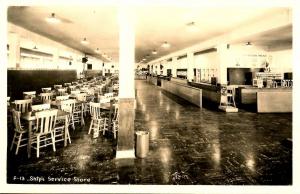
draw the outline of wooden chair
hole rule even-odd
[[[53,95],[52,93],[40,93],[39,95],[43,103],[47,103],[51,102]]]
[[[66,140],[64,138],[66,132],[67,138],[70,144],[71,144],[71,140],[68,128],[66,131],[65,128],[65,122],[69,122],[67,120],[63,119],[57,118],[57,120],[56,124],[54,128],[54,131],[55,143]]]
[[[76,88],[76,86],[69,86],[70,91],[74,91]]]
[[[85,93],[78,93],[80,94],[76,94],[76,100],[79,101],[80,101],[80,103],[76,103],[75,106],[73,114],[74,114],[74,123],[81,123],[81,125],[84,125],[85,124],[83,115],[84,113],[86,101],[86,98],[87,94]]]
[[[71,83],[64,83],[65,88],[66,87],[71,86]]]
[[[70,114],[69,117],[69,125],[72,125],[73,130],[75,130],[74,118],[74,114],[72,113],[74,113],[75,103],[76,103],[75,99],[67,99],[69,100],[64,100],[60,102],[61,104],[60,109],[69,113]]]
[[[118,131],[119,127],[119,108],[118,104],[115,104],[114,117],[113,115],[112,124],[112,132],[114,136],[114,139],[116,139],[116,135]]]
[[[104,117],[102,117],[101,112],[101,108],[100,103],[98,103],[90,102],[90,107],[91,121],[88,133],[89,135],[93,129],[94,133],[96,129],[97,133],[99,131],[103,131],[103,135],[106,133],[104,132],[108,130],[108,125],[107,123],[108,119]]]
[[[62,88],[62,85],[54,85],[54,89],[57,89],[55,90]]]
[[[20,121],[21,112],[13,109],[12,111],[14,127],[14,135],[10,148],[10,150],[11,152],[15,143],[17,147],[16,148],[15,155],[17,155],[20,147],[27,146],[28,141],[28,137],[25,137],[25,134],[28,133],[28,130],[23,128]]]
[[[46,111],[37,112],[35,116],[36,116],[36,131],[31,135],[33,135],[32,142],[33,146],[32,147],[37,150],[37,158],[39,158],[39,156],[40,148],[45,147],[49,145],[52,145],[54,153],[56,151],[55,144],[55,140],[53,131],[56,123],[56,119],[58,110],[44,110]],[[48,141],[51,140],[51,142]]]
[[[108,92],[110,93],[105,93],[104,96],[106,98],[111,98],[115,95],[114,94],[113,92]]]
[[[57,92],[58,96],[62,96],[66,94],[67,90],[64,88],[60,88],[56,90],[58,91]]]
[[[80,94],[80,91],[78,90],[73,90],[75,91],[71,91],[71,95],[75,95]]]
[[[51,108],[49,103],[47,104],[42,104],[36,105],[32,105],[32,111],[38,111],[49,110]]]
[[[14,101],[16,110],[21,112],[22,113],[29,112],[29,108],[31,107],[32,103],[32,99],[26,99],[24,100],[16,100]]]
[[[43,93],[50,93],[51,91],[51,87],[47,87],[45,88],[41,88]]]

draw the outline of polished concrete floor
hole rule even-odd
[[[171,184],[228,185],[292,185],[292,143],[286,139],[292,137],[292,114],[258,114],[241,110],[237,113],[224,113],[209,107],[201,109],[150,84],[140,79],[136,84],[137,107],[136,111],[135,130],[150,130],[150,151],[147,158],[141,159],[115,159],[116,142],[109,133],[94,140],[91,135],[86,135],[89,122],[87,117],[87,125],[83,128],[77,127],[75,131],[71,131],[72,143],[66,147],[58,145],[55,153],[49,148],[44,148],[38,160],[34,156],[28,160],[26,156],[26,149],[21,149],[17,157],[8,151],[7,183],[39,183],[46,184],[50,183],[74,184],[78,183],[93,184]]]

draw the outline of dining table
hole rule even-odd
[[[21,115],[21,119],[28,122],[28,144],[27,146],[28,158],[32,157],[31,156],[31,152],[32,136],[32,130],[33,122],[37,120],[36,119],[35,112],[26,112]],[[63,120],[65,121],[65,125],[64,130],[65,128],[64,135],[64,144],[65,148],[67,146],[67,142],[69,133],[68,126],[68,119],[69,113],[65,111],[59,110],[58,108],[57,116],[56,120]]]

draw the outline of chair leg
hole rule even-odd
[[[94,123],[94,120],[92,118],[91,123],[89,129],[88,134],[90,134],[92,127]]]
[[[22,138],[22,134],[21,132],[18,140],[16,151],[15,154],[16,156],[18,153],[18,149],[19,151],[20,143]]]
[[[67,130],[67,137],[68,139],[70,144],[71,144],[70,133],[69,135],[69,130]]]
[[[15,140],[16,136],[16,132],[15,131],[14,136],[10,147],[10,151],[12,151]]]
[[[53,134],[53,132],[51,132],[51,136],[53,149],[54,153],[56,151],[55,144],[55,138]]]
[[[73,130],[75,130],[74,117],[72,114],[71,118],[72,126]]]
[[[36,141],[37,145],[37,158],[39,158],[39,154],[40,144],[40,137],[38,134],[37,139],[37,143]]]

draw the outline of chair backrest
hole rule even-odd
[[[106,93],[104,94],[105,98],[110,98],[114,96],[114,93],[112,92],[108,93]]]
[[[101,108],[100,103],[98,103],[90,102],[90,114],[92,118],[97,119],[101,119],[101,113],[100,115],[101,111]]]
[[[51,108],[50,104],[40,104],[38,105],[32,105],[32,111],[38,111],[49,110]]]
[[[40,93],[40,95],[42,102],[47,102],[51,101],[53,94],[51,93]]]
[[[57,89],[62,88],[62,85],[54,85],[54,89]]]
[[[48,93],[51,92],[51,87],[45,87],[47,88],[42,88],[42,92],[44,93]]]
[[[86,100],[87,94],[85,93],[78,93],[80,94],[76,94],[76,99],[79,101],[85,102]]]
[[[71,83],[64,83],[64,86],[71,86]]]
[[[57,109],[55,110],[47,110],[39,112],[38,112],[35,114],[36,118],[36,131],[41,134],[45,134],[50,133],[53,129],[56,123],[56,119],[58,110]]]
[[[99,100],[100,104],[107,103],[111,102],[110,101],[110,98],[103,98]]]
[[[36,97],[36,91],[26,91],[28,92],[23,92],[24,99],[31,99]]]
[[[23,131],[23,128],[22,128],[20,120],[21,112],[14,109],[12,110],[13,120],[15,128],[14,130],[18,132]]]
[[[68,100],[69,99],[69,95],[64,95],[66,96],[56,96],[56,101]]]
[[[75,102],[77,102],[73,99],[69,99],[67,100],[61,101],[61,104],[60,109],[67,112],[72,113],[74,112]]]
[[[72,85],[70,86],[69,87],[70,91],[74,91],[76,88],[76,86]]]
[[[67,91],[67,89],[65,88],[61,88],[57,89],[57,91],[59,96],[63,96]]]
[[[70,92],[72,93],[70,94],[76,94],[74,95],[79,94],[80,94],[80,91],[79,90],[75,90]]]
[[[14,101],[16,110],[22,112],[20,113],[28,112],[29,110],[29,108],[32,104],[32,99],[25,99],[23,100],[16,100]]]

